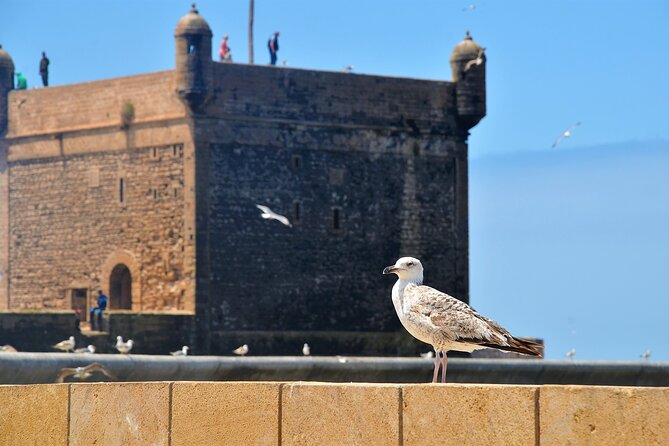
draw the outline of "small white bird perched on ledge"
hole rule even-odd
[[[187,356],[188,354],[189,347],[187,346],[182,346],[182,349],[169,353],[173,356]]]
[[[237,355],[244,356],[249,352],[249,348],[247,344],[245,344],[241,346],[231,352]]]
[[[75,340],[74,336],[70,336],[68,340],[65,340],[53,345],[53,348],[67,352],[74,351],[75,345]]]
[[[392,288],[392,301],[400,321],[410,334],[422,341],[432,345],[435,351],[435,365],[432,383],[437,381],[440,362],[442,366],[441,383],[445,382],[447,363],[446,352],[452,350],[467,352],[488,348],[492,348],[535,356],[541,356],[541,346],[535,342],[514,337],[498,323],[479,314],[467,304],[433,288],[423,285],[423,266],[418,259],[410,257],[402,257],[395,264],[384,269],[383,274],[397,274],[398,280]]]
[[[302,350],[303,355],[305,356],[309,356],[310,354],[310,346],[307,344],[309,343],[304,343]]]
[[[94,354],[96,351],[96,347],[93,345],[88,345],[87,347],[83,348],[75,349],[74,352],[75,353],[81,354],[86,353]]]
[[[124,342],[122,336],[117,336],[117,341],[115,345],[115,348],[122,354],[128,354],[133,347],[134,346],[134,342],[131,338],[126,342]]]

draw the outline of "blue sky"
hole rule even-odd
[[[577,348],[577,359],[633,359],[646,348],[654,349],[654,359],[669,360],[669,350],[660,346],[669,310],[668,245],[664,228],[669,226],[667,186],[669,139],[669,82],[665,81],[669,66],[669,2],[657,0],[488,0],[476,2],[444,0],[354,0],[324,1],[302,0],[255,0],[255,63],[267,63],[266,39],[273,30],[281,31],[280,60],[287,60],[290,67],[335,70],[351,64],[358,73],[450,80],[449,54],[467,30],[487,49],[488,115],[473,131],[470,139],[471,179],[471,262],[472,304],[515,330],[547,338],[549,357],[560,358],[568,348]],[[74,1],[1,0],[0,41],[33,87],[39,84],[38,63],[43,49],[51,59],[51,84],[58,85],[174,68],[173,30],[179,18],[187,12],[190,2],[165,0],[138,1],[118,0]],[[247,62],[248,1],[203,0],[196,3],[214,32],[214,49],[225,32],[229,35],[235,61]],[[652,319],[625,321],[624,296],[651,303]],[[622,350],[611,344],[621,323],[644,334],[644,338]],[[606,307],[609,322],[590,329],[579,314],[595,314],[594,309]],[[568,294],[587,310],[562,317],[557,304]],[[579,120],[581,126],[555,150],[550,147],[557,135]],[[474,10],[462,11],[471,3],[477,4]],[[561,225],[558,232],[550,222]],[[535,310],[541,317],[529,317]]]

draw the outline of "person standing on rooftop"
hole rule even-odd
[[[277,57],[277,53],[279,49],[279,45],[278,38],[280,33],[278,31],[273,33],[268,41],[268,47],[270,54],[270,65],[276,65]]]
[[[40,61],[39,69],[43,84],[44,88],[48,86],[48,67],[50,63],[49,59],[46,57],[46,53],[42,51],[42,57]]]
[[[232,62],[231,50],[229,46],[228,45],[228,35],[224,35],[221,44],[219,52],[220,61],[229,63]]]

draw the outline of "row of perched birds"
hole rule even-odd
[[[88,353],[92,354],[96,353],[96,348],[93,344],[82,348],[76,348],[76,342],[74,336],[70,336],[68,339],[53,345],[53,348],[61,351],[77,353],[81,354]],[[128,354],[132,349],[134,345],[132,338],[125,342],[121,336],[117,336],[115,347],[121,354]],[[249,353],[249,348],[248,344],[243,344],[231,352],[242,357]],[[169,352],[173,356],[187,356],[190,348],[185,344],[180,350]],[[10,345],[4,345],[0,347],[0,352],[17,352],[17,349]],[[305,342],[302,349],[302,354],[306,356],[310,356],[310,346]]]

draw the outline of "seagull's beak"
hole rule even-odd
[[[399,268],[395,265],[394,265],[386,267],[383,271],[384,276],[385,275],[389,274],[398,273],[396,272],[402,269],[400,268]]]

